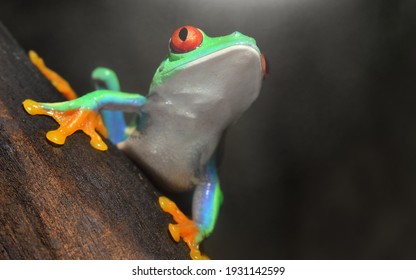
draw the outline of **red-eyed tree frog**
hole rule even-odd
[[[139,94],[121,92],[116,74],[112,70],[105,68],[96,68],[91,75],[96,84],[96,90],[77,99],[75,94],[68,94],[69,101],[56,103],[40,103],[27,99],[23,104],[27,112],[32,115],[40,114],[52,116],[60,125],[59,129],[47,132],[47,138],[55,144],[64,144],[66,137],[78,130],[82,130],[91,137],[91,145],[98,150],[106,150],[107,146],[96,130],[103,135],[107,134],[110,141],[132,158],[143,168],[155,183],[170,191],[182,192],[195,188],[192,207],[192,220],[187,218],[167,197],[159,197],[159,203],[163,210],[171,214],[176,224],[169,224],[169,230],[175,241],[184,240],[190,249],[190,256],[194,259],[202,259],[206,257],[199,250],[199,243],[213,231],[223,198],[217,174],[217,148],[226,129],[240,117],[258,97],[263,79],[266,74],[266,63],[254,39],[237,32],[221,37],[209,37],[200,29],[190,26],[182,26],[174,32],[169,43],[169,54],[156,71],[147,96]],[[31,52],[31,59],[61,92],[71,91],[65,80],[44,65],[42,60]],[[131,124],[127,125],[122,112],[136,112],[137,116]]]

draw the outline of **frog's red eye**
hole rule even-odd
[[[266,79],[268,77],[270,69],[270,66],[265,55],[263,54],[261,54],[261,62],[263,75],[263,79]]]
[[[202,42],[203,36],[200,30],[192,26],[184,26],[177,29],[173,34],[170,41],[170,46],[173,51],[177,53],[185,53],[193,50],[200,46]]]

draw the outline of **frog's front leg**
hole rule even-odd
[[[223,196],[221,191],[217,173],[215,161],[211,160],[208,164],[205,173],[201,182],[196,188],[193,196],[192,215],[193,219],[192,220],[186,217],[178,208],[175,203],[165,197],[159,197],[159,203],[162,209],[172,215],[173,218],[176,224],[169,224],[169,231],[175,241],[178,243],[181,237],[190,249],[190,255],[192,259],[208,259],[207,256],[200,254],[199,245],[203,240],[203,239],[209,236],[213,230],[218,216],[219,209],[223,200]]]
[[[105,129],[98,112],[102,109],[128,111],[135,111],[146,102],[146,98],[139,94],[132,94],[111,90],[97,90],[79,98],[65,102],[51,103],[41,103],[28,99],[23,102],[23,106],[28,113],[32,115],[47,115],[52,117],[59,123],[60,127],[55,130],[49,131],[46,136],[52,142],[61,145],[65,143],[66,137],[72,134],[77,130],[81,130],[91,138],[90,144],[95,148],[99,150],[106,150],[107,146],[96,131],[104,134]]]

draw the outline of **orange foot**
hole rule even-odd
[[[60,126],[57,130],[49,131],[45,136],[52,142],[61,145],[65,143],[66,137],[72,134],[77,130],[81,130],[91,138],[90,144],[96,149],[102,151],[107,150],[107,146],[103,141],[99,134],[95,130],[99,131],[104,136],[107,134],[101,118],[98,112],[91,110],[79,109],[75,110],[61,111],[43,108],[42,104],[32,100],[28,99],[23,102],[24,109],[31,115],[47,115],[53,117],[57,121]]]
[[[169,224],[169,230],[172,237],[176,242],[179,242],[181,237],[190,249],[190,255],[192,259],[197,260],[205,260],[209,259],[206,255],[202,255],[199,249],[199,244],[200,240],[198,240],[199,229],[195,222],[186,217],[178,208],[176,204],[166,197],[162,196],[163,197],[159,197],[159,203],[162,210],[172,215],[173,219],[178,224]]]

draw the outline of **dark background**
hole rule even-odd
[[[168,40],[172,32],[181,25],[195,25],[211,36],[225,35],[237,30],[256,39],[259,46],[268,58],[271,68],[270,78],[264,82],[261,95],[255,104],[228,133],[225,153],[220,172],[225,199],[215,232],[204,244],[204,250],[211,258],[219,259],[416,259],[416,88],[414,84],[416,72],[416,1],[316,0],[194,1],[190,0],[164,1],[103,0],[77,1],[32,1],[0,0],[0,19],[24,48],[36,50],[51,67],[68,79],[79,93],[92,91],[89,73],[97,66],[107,66],[118,72],[123,91],[146,93],[155,70],[167,53]]]

